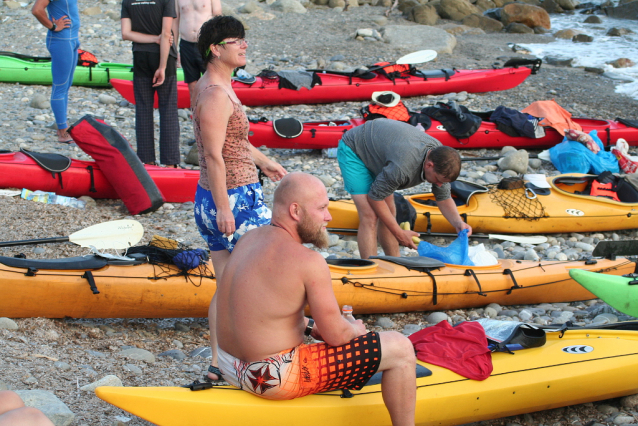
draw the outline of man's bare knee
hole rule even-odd
[[[381,345],[382,359],[379,369],[382,370],[408,365],[414,366],[416,363],[416,358],[414,348],[410,340],[399,332],[390,331],[392,332],[383,332],[379,333]]]

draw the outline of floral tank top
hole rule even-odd
[[[228,122],[225,141],[222,150],[222,155],[226,169],[226,180],[227,190],[258,182],[258,176],[257,169],[250,151],[250,144],[248,140],[249,122],[242,108],[241,103],[236,103],[231,99],[233,110]],[[193,115],[194,133],[197,145],[200,169],[200,177],[199,184],[202,188],[210,191],[207,168],[201,134],[200,122],[196,107],[198,98],[195,103]],[[201,93],[216,85],[211,85],[203,89]]]

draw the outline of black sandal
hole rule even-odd
[[[222,381],[223,379],[223,375],[221,371],[218,367],[210,365],[209,366],[207,372],[210,373],[214,374],[219,378],[216,380],[212,379],[208,377],[208,373],[204,375],[204,380],[208,382],[215,382]]]

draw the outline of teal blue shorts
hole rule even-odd
[[[352,195],[365,194],[369,192],[370,187],[376,178],[365,166],[359,157],[344,143],[340,139],[338,146],[337,158],[344,182],[344,186],[347,192]]]

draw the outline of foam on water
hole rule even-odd
[[[606,72],[612,72],[632,82],[618,85],[616,87],[616,92],[625,94],[638,100],[638,65],[629,68],[613,68],[608,62],[621,58],[627,58],[638,64],[638,21],[615,19],[602,15],[598,15],[603,21],[599,24],[588,24],[583,21],[590,15],[578,13],[574,14],[551,14],[552,33],[564,29],[575,29],[594,38],[594,42],[584,43],[575,43],[570,40],[557,39],[556,41],[546,44],[520,44],[536,56],[542,58],[546,56],[560,56],[574,58],[573,66],[594,67],[604,68]],[[631,29],[634,33],[618,37],[606,36],[607,31],[614,27]]]

